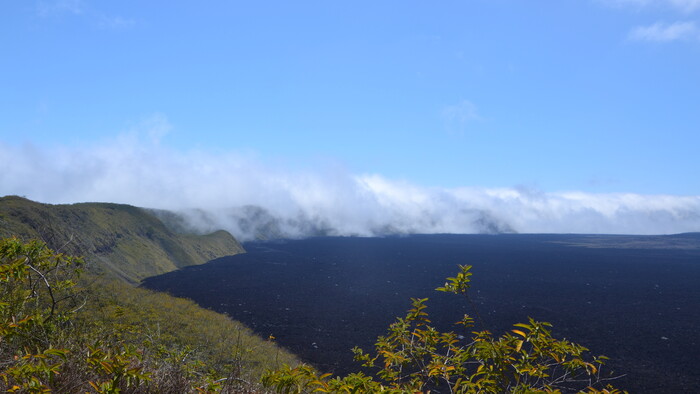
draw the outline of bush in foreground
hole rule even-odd
[[[246,328],[222,315],[198,307],[192,302],[134,287],[121,282],[84,273],[78,282],[82,260],[54,252],[39,241],[22,242],[15,238],[0,239],[0,391],[9,392],[110,393],[261,392],[259,379],[264,369],[283,362],[295,364],[295,358],[272,343],[256,337]]]
[[[267,373],[263,378],[264,385],[279,392],[290,393],[324,392],[359,393],[415,393],[419,392],[456,393],[533,393],[548,392],[620,393],[620,391],[605,383],[601,370],[605,356],[586,358],[587,349],[581,345],[551,337],[550,323],[538,322],[530,319],[528,323],[515,324],[511,331],[495,338],[489,331],[476,331],[469,333],[474,324],[473,318],[465,314],[457,324],[465,331],[465,336],[452,332],[441,332],[432,326],[427,312],[426,299],[413,299],[412,307],[404,318],[399,318],[389,327],[387,335],[378,338],[373,355],[354,348],[355,359],[364,367],[377,370],[373,376],[357,372],[344,377],[331,378],[331,374],[319,374],[309,366],[285,367]],[[436,290],[460,295],[469,299],[468,291],[470,286],[471,266],[460,266],[460,272]]]

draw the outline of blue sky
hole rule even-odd
[[[0,193],[61,202],[90,198],[133,203],[152,203],[135,197],[94,192],[97,177],[85,162],[117,167],[109,157],[94,154],[123,143],[142,153],[143,167],[166,168],[200,158],[207,168],[237,162],[240,168],[265,168],[260,176],[319,176],[323,183],[337,172],[353,177],[377,177],[424,190],[468,188],[523,190],[552,193],[700,196],[700,0],[445,1],[441,2],[390,1],[200,2],[49,0],[4,2],[0,16],[0,147],[11,170],[0,186]],[[9,160],[30,154],[55,156],[62,164],[50,180],[31,186],[17,180],[45,176],[45,168]],[[63,187],[54,180],[71,178],[71,174],[92,180],[78,188],[86,193],[52,198],[47,185]],[[159,171],[159,179],[178,176]],[[139,178],[139,170],[124,177]]]

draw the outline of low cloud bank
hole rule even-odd
[[[157,139],[145,140],[135,135],[128,135],[93,146],[48,148],[26,145],[20,146],[0,144],[0,195],[13,194],[48,203],[67,203],[93,201],[125,203],[148,208],[175,211],[177,215],[160,214],[181,229],[205,232],[223,228],[244,241],[258,237],[302,237],[312,235],[377,235],[411,233],[574,233],[663,234],[700,231],[700,196],[641,195],[637,194],[594,194],[579,192],[550,193],[522,188],[487,189],[474,187],[456,188],[427,188],[377,175],[355,175],[339,169],[293,170],[266,165],[254,155],[241,153],[180,152],[161,146]]]

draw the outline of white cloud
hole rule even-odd
[[[102,28],[107,29],[119,29],[128,28],[133,26],[137,23],[134,19],[119,17],[121,16],[112,16],[100,15],[97,19],[97,25]]]
[[[653,7],[666,7],[685,13],[691,13],[699,9],[700,9],[700,0],[600,0],[598,1],[611,6],[622,7],[629,7],[639,9]]]
[[[134,19],[122,17],[123,16],[108,15],[88,5],[83,0],[56,0],[50,1],[46,0],[37,2],[36,10],[39,17],[46,18],[59,17],[66,14],[78,16],[92,25],[100,29],[122,29],[134,26],[136,22]]]
[[[58,0],[56,1],[39,1],[37,4],[37,14],[41,17],[48,17],[65,13],[79,15],[84,12],[84,6],[82,0]]]
[[[462,133],[466,130],[468,123],[482,120],[482,119],[475,104],[467,100],[463,100],[456,104],[448,106],[443,109],[441,115],[447,129],[450,133]]]
[[[163,129],[169,127],[164,117],[157,118],[115,139],[85,147],[48,147],[0,144],[0,195],[14,194],[49,203],[96,201],[125,203],[146,207],[180,210],[199,208],[198,214],[188,214],[204,229],[225,228],[244,240],[253,236],[250,224],[241,222],[243,207],[253,205],[263,208],[265,215],[256,215],[279,227],[279,233],[288,236],[305,236],[318,229],[337,235],[371,235],[389,232],[410,233],[465,233],[511,231],[531,233],[605,233],[660,234],[700,231],[700,196],[683,196],[620,194],[594,194],[579,192],[551,193],[525,188],[428,188],[375,175],[359,175],[333,170],[310,172],[291,171],[267,165],[254,155],[237,153],[216,153],[193,150],[183,152],[170,149],[159,140]]]
[[[611,6],[624,7],[624,6],[631,7],[641,7],[646,6],[654,2],[653,0],[598,0],[598,2],[607,5]]]
[[[678,9],[688,13],[693,12],[700,9],[700,0],[667,0],[667,2]]]
[[[172,126],[166,116],[160,113],[155,113],[142,120],[128,131],[126,134],[135,139],[139,138],[140,135],[146,135],[154,145],[159,145],[162,140],[171,132]]]
[[[629,34],[629,38],[633,40],[660,42],[667,42],[681,40],[700,40],[700,31],[694,22],[677,22],[669,24],[659,22],[648,26],[642,26],[634,28]]]
[[[629,40],[658,42],[659,43],[683,40],[700,41],[700,30],[695,21],[689,20],[684,21],[678,21],[671,23],[657,22],[653,24],[645,26],[638,26],[630,30],[627,36]],[[700,9],[700,0],[597,0],[601,3],[616,7],[631,8],[638,10],[657,11],[666,9],[672,12],[684,14],[686,19],[696,11]]]

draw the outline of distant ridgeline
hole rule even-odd
[[[187,234],[165,224],[149,210],[127,205],[107,203],[84,203],[68,205],[56,205],[37,203],[18,196],[0,197],[0,237],[17,236],[25,240],[34,238],[42,240],[51,248],[67,254],[85,256],[89,270],[112,274],[134,285],[147,277],[164,273],[186,266],[204,263],[215,258],[244,252],[243,248],[231,234],[222,230],[203,235]]]
[[[374,236],[378,237],[402,234],[425,233],[427,228],[429,233],[436,233],[435,223],[428,225],[408,219],[399,224],[381,223],[368,224],[360,228],[346,229],[322,215],[310,215],[300,210],[296,214],[286,215],[275,213],[263,207],[255,205],[246,205],[218,210],[214,212],[200,209],[190,209],[171,211],[153,209],[148,210],[174,231],[200,235],[204,231],[212,231],[223,228],[231,232],[242,242],[284,239],[300,239],[312,237],[339,236]],[[515,229],[486,210],[462,209],[452,215],[464,225],[464,233],[490,234],[515,233]]]

